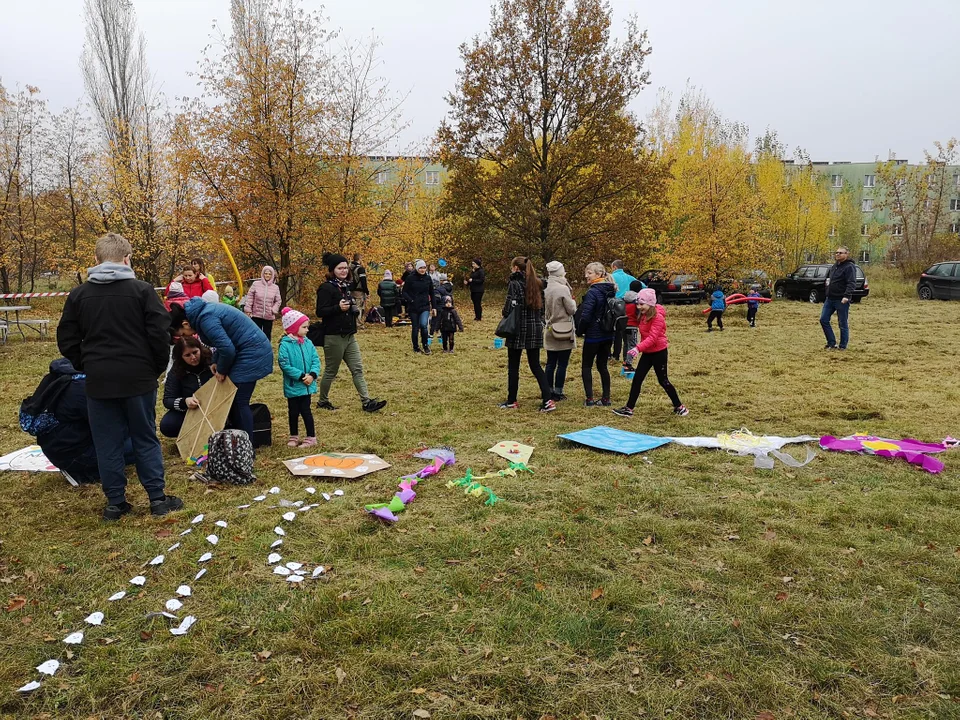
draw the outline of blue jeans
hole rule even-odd
[[[418,348],[418,330],[421,344],[425,350],[428,346],[428,328],[430,317],[430,310],[425,310],[418,313],[411,313],[411,334],[413,346],[415,350]]]
[[[228,418],[228,422],[232,427],[246,432],[252,441],[253,437],[253,414],[249,404],[256,385],[256,381],[239,383],[235,382],[237,391],[229,412]]]
[[[848,320],[850,305],[842,302],[842,298],[835,298],[827,297],[824,302],[820,320],[826,340],[828,346],[835,346],[837,342],[830,320],[832,315],[836,311],[840,332],[839,348],[844,349],[848,346],[849,336]]]
[[[561,351],[547,350],[547,359],[545,369],[547,383],[551,388],[553,393],[557,395],[563,394],[563,390],[566,378],[567,369],[573,348]]]
[[[138,477],[151,501],[163,499],[165,495],[164,466],[161,446],[156,434],[156,390],[142,395],[126,398],[103,400],[87,397],[88,414],[103,491],[109,504],[116,505],[126,501],[126,484],[124,446],[128,436],[132,445]]]

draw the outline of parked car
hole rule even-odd
[[[812,303],[819,303],[824,301],[827,274],[832,264],[812,264],[798,267],[794,272],[777,281],[774,286],[774,295],[778,298],[794,298],[808,301]],[[869,286],[863,271],[859,266],[855,266],[856,276],[855,287],[852,297],[852,302],[857,303],[869,295]]]
[[[922,300],[941,299],[960,299],[960,261],[936,263],[922,273],[917,284],[918,297]]]
[[[670,274],[661,270],[652,269],[644,272],[637,278],[656,291],[658,302],[664,304],[671,302],[684,303],[700,303],[707,295],[704,285],[696,276],[687,274]]]
[[[727,294],[740,293],[747,295],[752,289],[756,289],[762,297],[771,298],[772,294],[770,281],[766,273],[761,270],[755,270],[744,273],[740,278],[733,278],[723,281],[721,285]]]

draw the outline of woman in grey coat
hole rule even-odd
[[[576,346],[574,326],[574,315],[577,305],[572,296],[571,288],[566,278],[564,265],[557,261],[553,261],[545,265],[548,273],[545,295],[545,321],[544,346],[547,352],[547,360],[545,369],[547,382],[552,390],[551,400],[558,401],[567,399],[563,392],[568,364],[572,351]]]

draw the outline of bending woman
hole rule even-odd
[[[169,411],[161,418],[160,431],[165,437],[174,438],[178,437],[188,409],[199,407],[199,403],[194,396],[201,386],[213,377],[212,364],[212,354],[209,348],[203,346],[196,337],[185,336],[178,339],[173,350],[173,363],[171,371],[167,375],[164,386],[163,405]]]

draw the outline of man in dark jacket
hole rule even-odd
[[[126,499],[126,481],[123,452],[124,439],[128,432],[134,449],[138,476],[148,495],[152,515],[164,515],[183,506],[181,499],[165,494],[164,467],[161,446],[156,434],[156,408],[157,379],[166,367],[169,356],[169,316],[157,294],[148,283],[137,280],[130,265],[132,250],[128,241],[120,235],[109,233],[97,241],[95,253],[98,266],[88,269],[88,281],[71,292],[64,306],[57,333],[60,351],[86,378],[87,407],[103,490],[108,502],[102,516],[107,520],[116,520],[133,509]]]
[[[849,249],[842,245],[835,252],[835,263],[828,271],[825,296],[820,322],[826,339],[825,350],[846,350],[849,339],[848,317],[851,299],[856,285],[856,268],[849,256]],[[831,323],[831,317],[835,311],[837,315],[840,332],[839,347]]]
[[[360,329],[364,327],[366,312],[366,303],[369,293],[366,271],[362,263],[362,259],[359,253],[353,254],[353,261],[350,267],[350,274],[352,287],[351,294],[359,311],[357,318],[357,323]]]

